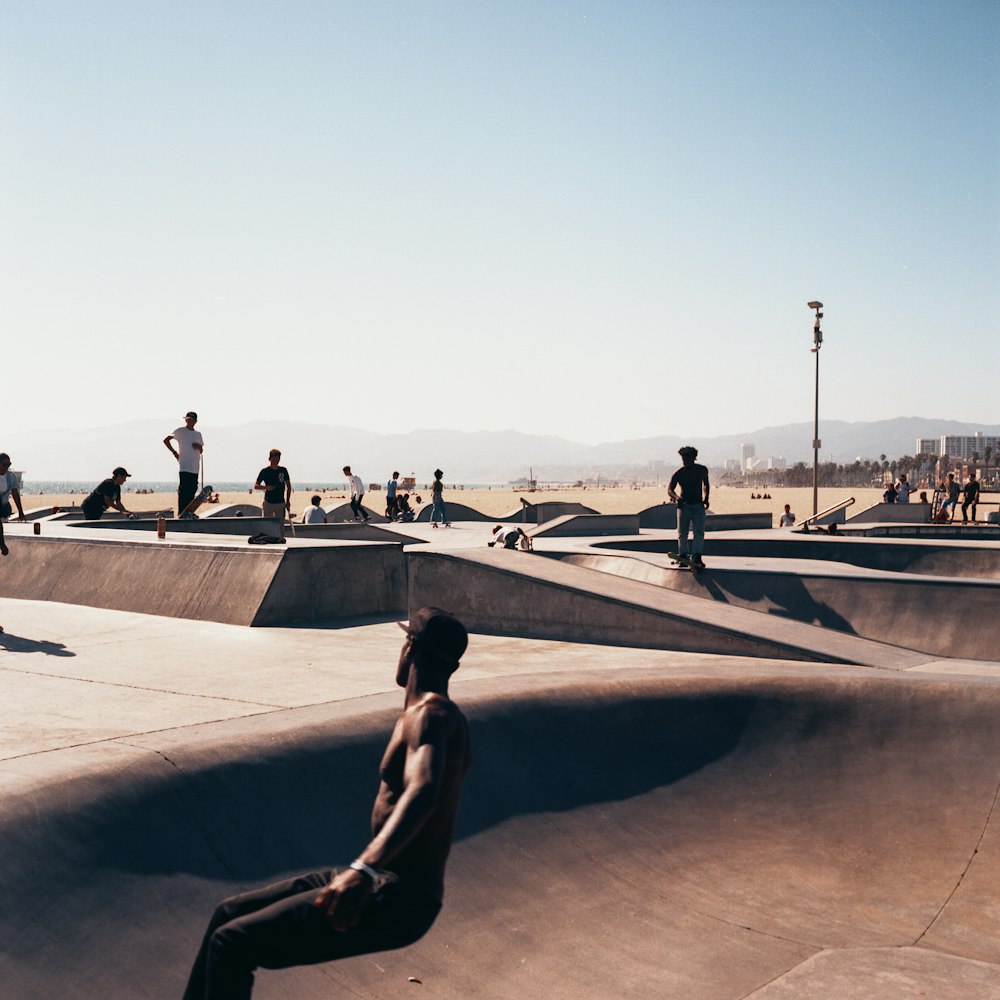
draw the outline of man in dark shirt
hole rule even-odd
[[[277,449],[272,449],[269,453],[269,464],[261,469],[253,489],[265,491],[262,506],[263,517],[275,517],[279,519],[281,536],[284,537],[284,522],[286,515],[290,510],[292,489],[288,469],[278,464],[282,453]]]
[[[683,464],[673,475],[668,485],[668,495],[678,506],[677,522],[678,526],[678,552],[682,559],[690,561],[697,569],[704,566],[702,555],[704,544],[705,512],[709,505],[710,486],[707,467],[694,463],[698,453],[694,447],[686,446],[679,449]],[[689,534],[693,529],[693,542],[689,547]]]
[[[113,470],[112,477],[99,483],[81,504],[82,509],[87,520],[99,520],[107,508],[112,507],[125,514],[131,516],[130,512],[125,509],[121,502],[121,487],[130,474],[122,467],[118,467]]]
[[[975,472],[970,472],[969,481],[962,487],[963,501],[961,506],[963,523],[967,523],[968,519],[967,514],[968,509],[971,504],[972,510],[972,522],[975,523],[976,519],[977,508],[980,491],[980,482],[977,480]]]

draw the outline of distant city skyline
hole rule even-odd
[[[660,2],[305,2],[41,0],[0,7],[2,285],[6,355],[4,448],[31,429],[88,427],[195,409],[206,423],[230,426],[261,419],[347,424],[387,433],[430,427],[550,434],[591,444],[663,434],[718,436],[745,426],[777,426],[812,418],[814,366],[810,299],[825,303],[820,371],[820,420],[877,420],[932,410],[986,425],[998,418],[991,377],[1000,367],[996,298],[1000,255],[1000,3],[893,0],[664,0]]]

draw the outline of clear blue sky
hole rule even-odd
[[[835,420],[925,415],[995,424],[1000,348],[1000,3],[830,0],[610,2],[141,2],[34,2],[0,7],[0,281],[6,364],[3,392],[6,433],[33,427],[95,426],[198,409],[206,427],[271,417],[399,430],[416,428],[515,429],[595,442],[664,434],[712,435],[812,419],[811,298],[826,303],[820,415]]]

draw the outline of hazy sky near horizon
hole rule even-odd
[[[0,158],[5,429],[105,425],[196,408],[205,427],[273,418],[362,426],[380,432],[433,428],[522,430],[595,443],[660,434],[713,435],[813,419],[812,298],[825,302],[820,417],[867,421],[911,414],[995,424],[1000,331],[1000,3],[956,0],[664,0],[660,2],[491,2],[38,0],[0,7]]]

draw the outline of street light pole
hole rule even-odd
[[[815,311],[814,334],[814,345],[810,352],[815,354],[816,363],[815,370],[815,396],[813,448],[814,452],[813,475],[813,518],[818,514],[818,457],[821,444],[818,425],[819,413],[819,354],[823,339],[821,324],[823,303],[816,301],[811,301],[806,305]]]

